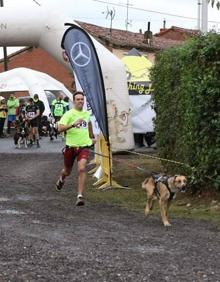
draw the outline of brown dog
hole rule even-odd
[[[184,192],[186,188],[187,180],[185,176],[181,175],[177,175],[169,177],[169,176],[157,174],[153,174],[150,178],[145,179],[145,180],[142,184],[142,188],[146,189],[147,195],[147,202],[145,210],[145,215],[147,216],[152,209],[153,207],[153,201],[156,197],[158,199],[161,213],[162,221],[165,227],[166,226],[171,226],[171,225],[168,220],[168,212],[171,201],[179,191]]]

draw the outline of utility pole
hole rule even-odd
[[[202,19],[201,30],[203,33],[207,33],[208,29],[208,0],[202,0]]]
[[[131,24],[129,20],[129,6],[131,6],[131,4],[129,4],[129,0],[127,0],[127,4],[126,5],[127,9],[126,22],[125,20],[126,31],[128,31],[128,26]]]
[[[198,11],[197,24],[197,28],[200,32],[201,28],[201,4],[202,6],[201,1],[202,0],[198,0]]]
[[[4,71],[7,71],[8,70],[8,66],[7,53],[7,47],[3,46],[4,61]],[[3,0],[0,0],[0,7],[3,7],[4,5]]]

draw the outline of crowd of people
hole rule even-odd
[[[3,96],[0,96],[0,138],[3,138],[13,136],[15,145],[16,147],[18,144],[19,137],[22,131],[28,141],[28,146],[30,147],[36,144],[37,147],[40,147],[39,139],[43,136],[48,134],[53,140],[52,134],[50,135],[50,120],[54,119],[54,125],[59,121],[65,112],[69,110],[69,102],[68,97],[63,98],[61,94],[56,97],[52,102],[51,106],[51,113],[49,121],[48,117],[43,115],[45,110],[45,106],[43,102],[39,98],[38,94],[34,94],[33,98],[31,97],[26,99],[22,98],[16,98],[15,94],[11,94],[7,101]],[[4,132],[4,126],[6,126],[6,132]],[[14,128],[13,135],[12,134],[12,128]]]

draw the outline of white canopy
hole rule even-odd
[[[30,69],[26,68],[16,68],[6,72],[0,73],[0,92],[19,91],[28,91],[31,97],[33,97],[35,93],[39,95],[39,99],[43,101],[45,105],[45,110],[44,114],[47,115],[50,113],[50,109],[48,100],[45,91],[52,91],[54,90],[63,92],[67,96],[68,96],[72,102],[72,93],[61,83],[52,77],[47,74]]]

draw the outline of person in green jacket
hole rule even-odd
[[[65,96],[63,100],[65,107],[65,112],[69,110],[70,109],[69,102],[69,97],[67,96]]]
[[[16,110],[19,105],[19,101],[15,96],[13,93],[11,93],[9,98],[7,102],[8,114],[7,132],[9,135],[10,133],[12,124],[16,121]]]
[[[57,98],[52,101],[51,110],[52,114],[55,119],[55,122],[58,122],[66,111],[66,105],[64,101],[63,102],[63,98],[62,95],[58,95]]]

